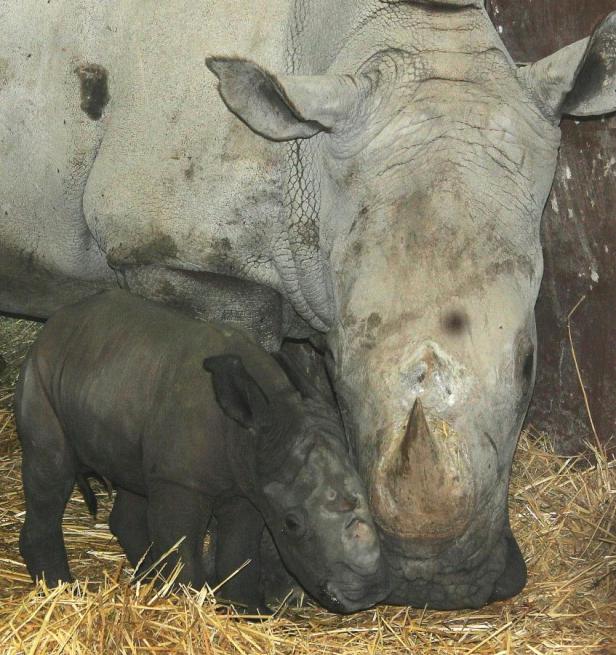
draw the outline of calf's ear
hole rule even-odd
[[[316,400],[321,398],[319,391],[302,368],[300,363],[291,356],[284,352],[280,351],[271,354],[285,373],[290,382],[297,390],[303,398]]]
[[[219,93],[228,108],[255,132],[271,140],[280,141],[309,138],[322,131],[334,131],[352,117],[363,93],[354,77],[346,75],[292,76],[278,77],[246,59],[218,57],[211,57],[206,60],[206,65],[219,78]]]
[[[211,373],[216,400],[225,414],[247,429],[254,431],[265,421],[268,415],[269,401],[258,384],[248,372],[239,357],[232,355],[222,355],[206,358],[203,363],[204,369]]]
[[[591,37],[577,42],[558,51],[552,55],[533,64],[521,68],[518,73],[519,78],[528,89],[546,115],[552,118],[559,118],[563,115],[582,116],[600,115],[616,111],[616,12],[612,12],[595,30]]]

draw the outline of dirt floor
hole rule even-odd
[[[210,591],[171,591],[133,582],[130,568],[106,526],[110,503],[105,490],[97,486],[100,511],[96,520],[89,515],[79,494],[75,493],[65,514],[64,529],[72,570],[78,582],[53,591],[32,586],[18,551],[18,534],[25,514],[20,482],[20,450],[10,407],[16,368],[38,326],[22,321],[0,319],[0,353],[9,365],[0,376],[0,654],[131,654],[168,653],[243,654],[268,653],[353,655],[360,654],[480,654],[530,653],[546,655],[565,653],[616,655],[616,462],[608,463],[597,451],[588,457],[562,458],[551,451],[547,437],[523,434],[515,462],[510,499],[512,522],[529,567],[529,584],[519,597],[475,611],[440,612],[417,609],[386,607],[342,617],[313,608],[282,608],[275,617],[264,622],[251,622],[216,604]]]

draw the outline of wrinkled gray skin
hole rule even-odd
[[[332,611],[347,612],[367,607],[382,599],[388,591],[378,535],[368,510],[368,501],[357,473],[351,466],[339,417],[335,409],[316,395],[302,397],[273,358],[240,331],[224,325],[205,323],[122,291],[110,291],[60,310],[48,321],[25,361],[16,392],[17,426],[23,449],[23,480],[27,512],[19,546],[33,579],[45,577],[49,585],[71,579],[61,531],[62,512],[77,478],[92,506],[94,499],[83,477],[95,473],[111,481],[119,490],[109,524],[135,567],[151,545],[147,567],[184,538],[178,552],[184,566],[177,581],[199,587],[206,583],[202,557],[204,534],[213,513],[218,525],[216,580],[207,581],[216,586],[249,560],[251,564],[220,589],[225,598],[247,605],[250,611],[266,609],[260,591],[259,548],[265,520],[284,562],[313,597]]]
[[[516,593],[525,583],[524,563],[508,526],[506,497],[513,453],[534,382],[536,337],[533,310],[542,274],[539,223],[556,166],[561,115],[598,115],[616,109],[615,14],[602,23],[591,40],[581,41],[532,66],[516,68],[478,0],[248,0],[243,3],[124,0],[112,4],[73,0],[41,6],[36,0],[5,0],[1,9],[0,146],[12,164],[1,175],[0,309],[44,316],[62,302],[114,283],[179,306],[194,314],[241,322],[271,350],[286,336],[323,336],[330,369],[395,583],[388,601],[445,608],[477,605]]]

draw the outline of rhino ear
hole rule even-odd
[[[239,357],[232,355],[222,355],[206,358],[203,363],[204,369],[211,373],[216,400],[225,414],[248,430],[255,431],[268,419],[269,401],[258,384],[248,372]]]
[[[525,83],[545,113],[552,117],[558,118],[564,114],[575,116],[602,115],[616,110],[616,12],[612,12],[597,28],[591,37],[577,42],[558,51],[552,55],[529,66],[521,68],[518,74],[521,81]]]
[[[361,94],[352,76],[297,76],[277,77],[252,62],[242,59],[213,57],[206,60],[207,67],[220,79],[219,92],[227,107],[255,132],[271,140],[282,141],[311,137],[322,131],[333,131],[351,117]]]

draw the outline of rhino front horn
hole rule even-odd
[[[474,485],[470,461],[462,438],[444,422],[431,429],[419,397],[415,402],[407,423],[406,431],[398,447],[382,465],[373,484],[371,497],[375,518],[382,529],[393,536],[409,539],[426,537],[438,542],[459,536],[465,532],[469,525],[474,503]]]
[[[408,468],[415,457],[413,452],[419,446],[423,446],[423,449],[429,450],[435,459],[438,455],[437,448],[431,431],[426,419],[422,403],[419,397],[415,401],[413,408],[410,414],[404,438],[401,443],[400,454],[400,460],[401,468]]]

